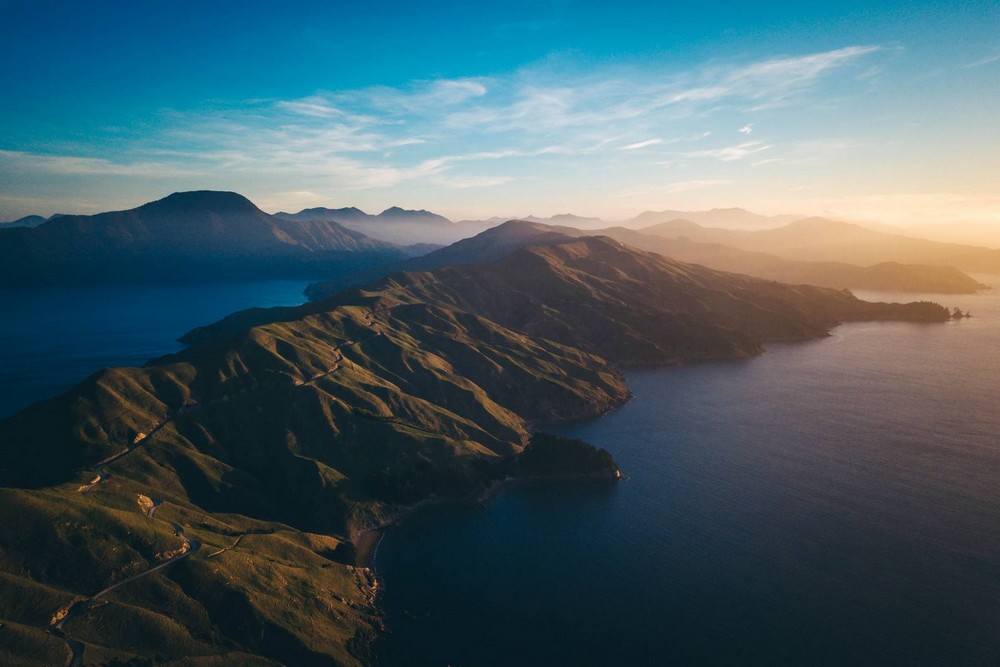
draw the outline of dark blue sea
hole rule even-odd
[[[877,323],[840,326],[828,338],[803,344],[773,345],[756,359],[627,372],[634,399],[612,415],[558,430],[610,450],[630,479],[613,485],[514,487],[484,506],[442,507],[423,512],[387,533],[375,556],[390,631],[380,650],[384,665],[1000,665],[1000,292],[973,296],[927,296],[972,312],[974,318],[933,325]],[[867,294],[863,297],[915,300],[914,295]]]
[[[559,430],[611,450],[630,479],[615,485],[514,487],[483,507],[441,507],[426,511],[387,533],[376,556],[390,632],[380,651],[385,665],[1000,665],[1000,281],[994,293],[963,297],[927,296],[972,311],[974,318],[941,325],[884,323],[841,326],[829,338],[804,344],[771,346],[757,359],[628,372],[633,401],[603,418]],[[65,390],[93,371],[112,365],[134,365],[179,349],[178,335],[244,307],[301,303],[302,280],[187,285],[50,288],[0,292],[0,416]],[[913,301],[915,295],[860,295]]]
[[[259,280],[185,284],[97,285],[10,289],[0,289],[0,417],[7,416],[37,401],[62,393],[93,372],[109,366],[139,366],[151,358],[178,351],[182,348],[176,339],[193,328],[211,323],[235,311],[257,306],[295,305],[305,301],[303,291],[309,280]]]

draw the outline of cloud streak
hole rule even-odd
[[[620,149],[624,151],[630,151],[637,150],[651,146],[653,146],[664,143],[661,139],[650,139],[626,145]]]
[[[748,157],[770,149],[774,146],[758,141],[752,141],[736,145],[721,148],[686,152],[683,155],[687,157],[698,158],[713,158],[725,162],[730,162],[742,160]]]
[[[261,196],[268,200],[334,198],[365,190],[386,190],[403,186],[434,191],[521,188],[552,178],[599,183],[601,170],[612,169],[621,174],[639,173],[651,163],[672,169],[702,169],[697,177],[649,190],[664,195],[726,183],[706,164],[738,165],[764,151],[777,152],[780,143],[772,140],[710,145],[729,133],[747,109],[813,104],[827,78],[848,77],[881,50],[876,46],[851,46],[830,51],[676,69],[668,61],[652,67],[601,66],[582,71],[550,61],[503,75],[415,81],[399,87],[376,86],[352,90],[320,92],[294,99],[249,101],[229,108],[163,113],[159,127],[109,153],[100,145],[43,153],[0,151],[0,168],[100,179],[218,181],[271,183]],[[669,152],[682,142],[699,142],[700,150]],[[745,123],[738,131],[748,137],[754,126]],[[777,161],[780,156],[770,154],[756,165]]]
[[[813,88],[822,77],[881,50],[876,46],[852,46],[825,52],[726,65],[714,64],[686,70],[608,68],[585,74],[567,74],[531,67],[506,76],[419,81],[400,88],[377,87],[313,95],[307,98],[274,102],[272,107],[228,114],[229,128],[207,121],[194,139],[230,169],[266,164],[280,170],[313,169],[347,181],[350,187],[383,187],[406,179],[439,174],[463,163],[555,155],[579,155],[612,149],[616,136],[623,140],[619,150],[628,153],[674,142],[634,135],[685,123],[695,117],[710,117],[718,104],[784,104]],[[687,157],[713,157],[730,162],[771,147],[752,142],[743,145],[689,153]],[[474,146],[479,150],[455,152],[457,146]],[[748,135],[753,127],[747,124],[740,131]]]

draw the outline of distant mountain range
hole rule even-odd
[[[627,246],[604,235],[569,239],[544,224],[510,223],[437,254],[481,261],[392,275],[321,302],[256,312],[240,326],[231,317],[219,335],[206,335],[187,350],[132,368],[103,369],[68,392],[0,421],[0,620],[5,652],[24,665],[175,663],[194,656],[203,664],[365,665],[381,623],[375,603],[378,585],[358,550],[365,530],[386,522],[414,503],[443,498],[470,498],[517,469],[534,424],[594,417],[626,402],[629,394],[618,366],[750,357],[761,352],[766,341],[800,341],[822,336],[841,321],[947,321],[949,312],[935,303],[866,303],[841,290],[784,284],[688,264]],[[243,251],[269,252],[275,241],[314,252],[351,242],[368,249],[374,241],[321,223],[274,220],[237,195],[187,193],[128,212],[67,221],[69,230],[100,248],[142,248],[163,240],[163,229],[221,243],[200,252],[212,255],[229,233],[252,229]]]
[[[296,213],[280,212],[274,215],[290,220],[307,221],[332,221],[370,236],[399,244],[425,243],[448,244],[466,238],[511,219],[502,217],[454,222],[443,216],[424,210],[409,210],[393,207],[377,215],[372,215],[353,207],[345,208],[309,208]],[[643,227],[666,221],[683,218],[708,226],[722,225],[745,229],[773,227],[791,222],[802,216],[791,215],[763,216],[742,209],[734,208],[698,212],[666,211],[648,211],[634,218],[616,224],[629,228]],[[546,217],[530,215],[516,218],[520,220],[587,230],[599,230],[613,225],[600,218],[565,213]]]
[[[839,262],[865,266],[887,262],[954,267],[964,271],[994,273],[1000,273],[1000,249],[996,249],[918,239],[904,234],[873,230],[859,225],[813,217],[795,221],[782,227],[753,231],[703,227],[684,219],[664,222],[641,229],[643,233],[674,239],[685,239],[696,242],[721,244],[736,249],[773,254],[790,260],[820,262]]]
[[[376,215],[371,215],[356,208],[315,208],[305,209],[297,213],[278,212],[275,216],[286,220],[302,222],[331,222],[382,240],[400,245],[421,244],[447,244],[477,233],[490,226],[488,222],[473,221],[455,223],[440,215],[424,210],[408,210],[393,206]]]
[[[4,229],[23,228],[34,228],[56,218],[63,217],[63,214],[56,214],[47,218],[37,215],[31,215],[20,218],[16,220],[4,223],[0,223],[0,230]]]
[[[911,236],[950,243],[955,243],[994,248],[1000,248],[1000,220],[995,220],[991,222],[981,221],[954,221],[938,223],[921,223],[908,226],[902,233]]]
[[[496,260],[517,247],[600,233],[637,248],[714,268],[778,281],[838,288],[950,293],[968,293],[985,287],[961,271],[1000,272],[1000,250],[930,241],[821,218],[808,218],[772,226],[793,216],[761,216],[742,209],[722,209],[684,214],[705,221],[744,228],[710,226],[683,217],[665,220],[679,211],[646,212],[618,226],[608,226],[599,218],[566,214],[507,223],[495,218],[454,223],[430,211],[392,207],[374,216],[355,208],[309,208],[296,213],[267,214],[239,194],[203,191],[178,193],[132,210],[92,215],[31,216],[0,227],[0,285],[96,281],[158,281],[287,276],[328,277],[328,283],[311,289],[314,296],[370,281],[394,271],[426,270],[455,263],[479,263]]]
[[[449,219],[425,210],[408,210],[393,206],[376,215],[370,215],[354,207],[334,209],[320,207],[305,209],[297,213],[278,212],[274,216],[299,221],[334,221],[341,224],[350,223],[358,224],[363,223],[375,224],[380,223],[415,223],[432,225],[453,224]]]
[[[655,227],[648,231],[669,230],[668,237],[619,227],[596,230],[582,230],[574,227],[550,225],[513,219],[476,235],[424,255],[404,260],[385,267],[378,267],[357,280],[368,280],[385,271],[426,271],[457,264],[481,264],[498,261],[521,247],[559,244],[573,238],[598,234],[614,239],[631,247],[655,253],[678,260],[725,271],[793,284],[804,284],[835,288],[943,293],[971,293],[987,287],[953,267],[884,262],[870,266],[861,266],[840,262],[795,261],[765,253],[742,250],[717,243],[692,241],[687,237],[705,230],[689,221],[676,221]],[[310,286],[307,290],[310,298],[317,299],[336,292],[350,283],[335,279]],[[806,222],[793,224],[800,229],[816,225],[825,227],[826,223]]]
[[[330,275],[395,261],[407,256],[406,250],[327,221],[291,221],[267,214],[239,194],[224,192],[201,191],[178,193],[131,210],[87,216],[71,215],[60,216],[35,227],[0,228],[0,285],[106,281],[164,281],[246,277],[278,277]]]
[[[305,221],[330,221],[373,237],[401,245],[424,244],[446,245],[472,236],[506,221],[511,218],[494,217],[480,220],[465,220],[454,222],[445,217],[426,210],[409,210],[394,206],[376,215],[372,215],[353,207],[345,208],[309,208],[295,213],[279,212],[274,215],[288,220]],[[530,216],[519,219],[546,224],[570,226],[582,229],[595,229],[608,226],[606,222],[597,217],[584,217],[571,214],[560,214],[546,218]]]
[[[760,215],[741,208],[732,208],[720,209],[705,211],[681,211],[675,210],[647,211],[629,220],[622,222],[621,226],[629,228],[642,228],[661,223],[681,219],[689,221],[701,226],[712,227],[721,227],[743,229],[760,229],[778,227],[795,221],[806,216],[785,214],[772,216]]]

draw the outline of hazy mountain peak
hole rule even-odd
[[[757,215],[744,208],[740,207],[717,207],[710,209],[709,213],[745,214]]]
[[[718,227],[740,229],[762,229],[775,227],[795,221],[803,216],[785,214],[769,216],[758,214],[740,207],[716,208],[704,211],[681,211],[677,210],[647,211],[624,223],[626,227],[635,228],[642,228],[677,219],[685,219],[704,227]]]
[[[392,206],[376,216],[377,218],[385,220],[418,221],[422,222],[426,221],[431,222],[446,222],[450,224],[450,220],[444,217],[429,211],[423,209],[417,210],[409,210],[396,206]]]
[[[873,231],[858,224],[814,216],[792,222],[785,226],[786,229],[804,231],[848,232],[855,232],[862,231],[869,232]]]
[[[484,231],[480,235],[487,236],[501,235],[524,230],[535,230],[546,229],[550,226],[535,221],[520,219],[511,219]]]
[[[684,218],[676,218],[674,219],[665,221],[641,228],[640,231],[659,235],[675,237],[689,233],[702,231],[704,228],[692,221]]]
[[[0,229],[20,228],[21,227],[31,228],[36,227],[46,222],[48,219],[38,215],[28,215],[13,221],[0,223]]]
[[[356,207],[346,207],[337,209],[333,209],[326,207],[313,207],[311,208],[306,208],[299,212],[299,215],[306,214],[337,213],[365,216],[368,214]]]
[[[418,215],[434,215],[425,209],[415,210],[404,209],[397,206],[393,206],[386,209],[379,214],[379,217],[388,217],[405,215],[409,216]]]

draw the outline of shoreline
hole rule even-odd
[[[386,518],[376,524],[359,529],[350,539],[355,549],[354,566],[368,568],[375,574],[375,559],[378,548],[388,528],[397,525],[415,513],[425,508],[446,503],[451,500],[434,496],[424,499],[412,505],[395,507]]]
[[[376,525],[360,529],[351,539],[355,549],[354,566],[370,569],[377,576],[377,556],[378,550],[388,530],[399,525],[419,512],[429,508],[447,505],[477,505],[485,507],[503,492],[514,486],[529,484],[563,483],[592,481],[599,482],[616,482],[628,480],[628,476],[616,467],[613,473],[587,474],[569,474],[546,476],[507,476],[489,483],[481,490],[462,498],[451,498],[433,497],[422,500],[412,505],[400,507],[387,518]]]

